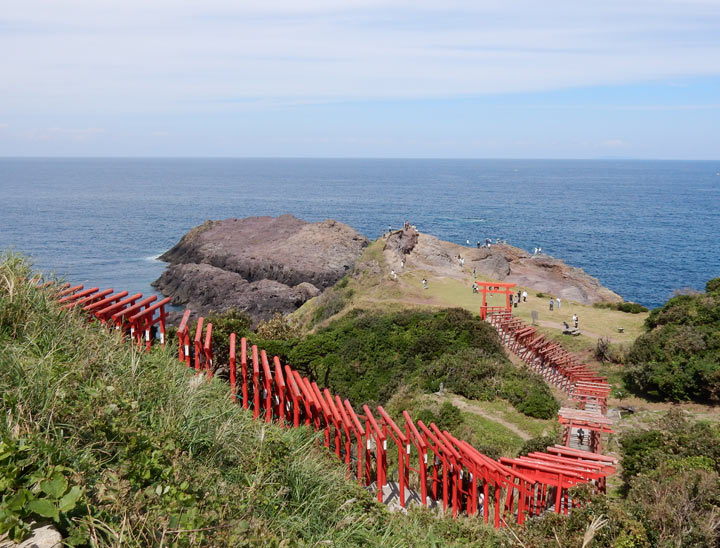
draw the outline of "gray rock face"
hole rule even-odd
[[[32,529],[29,537],[21,543],[17,544],[7,539],[6,535],[0,536],[0,548],[60,548],[62,545],[62,538],[59,532],[51,525],[40,525],[33,522],[31,525]]]
[[[479,273],[492,279],[503,280],[509,275],[511,271],[510,264],[503,253],[498,250],[496,245],[495,249],[482,248],[471,251],[472,259],[471,264]]]
[[[246,311],[256,320],[269,318],[276,312],[290,312],[335,283],[348,272],[369,242],[366,238],[348,226],[332,220],[310,224],[289,214],[278,217],[255,217],[217,221],[209,221],[187,233],[173,248],[160,257],[171,265],[153,284],[176,305],[187,305],[195,312],[204,314],[211,310],[222,311],[232,308],[240,308]]]

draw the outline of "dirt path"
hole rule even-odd
[[[520,429],[515,425],[494,414],[488,412],[474,405],[455,395],[450,395],[450,402],[461,410],[477,415],[501,425],[514,433],[524,441],[526,441],[532,438],[532,436],[526,432]]]

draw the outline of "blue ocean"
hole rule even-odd
[[[291,213],[310,222],[330,218],[345,222],[372,239],[390,226],[400,227],[406,219],[425,232],[456,243],[500,238],[529,251],[536,247],[584,270],[627,299],[652,307],[660,305],[679,288],[702,289],[709,278],[720,275],[720,162],[655,161],[316,159],[0,159],[0,249],[12,248],[31,256],[37,269],[67,277],[69,281],[150,293],[150,283],[160,275],[165,264],[154,259],[177,242],[186,231],[208,219]]]

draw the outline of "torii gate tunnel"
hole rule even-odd
[[[482,293],[482,305],[480,311],[480,318],[485,321],[489,312],[511,311],[510,295],[515,292],[511,290],[517,285],[514,283],[507,283],[483,281],[474,281],[479,293]],[[487,302],[487,294],[490,293],[505,294],[506,300],[505,307],[488,307]]]
[[[229,352],[218,356],[213,346],[213,338],[220,342],[210,323],[199,316],[193,329],[190,310],[186,310],[177,333],[178,361],[188,369],[211,380],[218,363],[229,364],[230,399],[252,413],[255,419],[268,423],[276,423],[282,428],[306,426],[322,433],[319,441],[343,463],[347,476],[375,492],[379,501],[385,501],[387,490],[396,491],[399,505],[405,509],[410,503],[431,507],[439,507],[455,516],[462,512],[469,516],[477,516],[497,528],[523,522],[546,511],[565,513],[586,501],[573,499],[568,490],[580,482],[590,485],[600,492],[605,489],[605,477],[615,472],[615,459],[576,448],[557,446],[519,458],[494,460],[435,424],[414,421],[406,410],[397,424],[381,405],[373,409],[366,405],[356,412],[348,399],[342,399],[289,365],[233,333],[229,335]],[[101,291],[95,287],[85,291],[82,286],[44,284],[37,286],[56,298],[62,307],[80,309],[87,313],[88,320],[115,327],[141,348],[149,351],[156,340],[151,330],[159,330],[161,345],[165,344],[166,298],[154,304],[155,296],[143,299],[140,293],[127,298],[127,291],[111,294],[113,289]],[[511,284],[483,282],[485,292],[505,293],[508,310]],[[580,417],[573,416],[572,427]]]

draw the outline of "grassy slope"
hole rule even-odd
[[[21,280],[27,273],[25,266],[12,258],[0,265],[0,400],[5,420],[0,423],[0,439],[11,446],[25,439],[40,467],[64,465],[69,483],[83,488],[83,499],[77,507],[61,516],[61,530],[101,546],[200,545],[335,545],[339,546],[494,545],[507,537],[472,519],[436,519],[425,511],[391,515],[356,484],[345,480],[343,468],[315,443],[316,435],[302,429],[284,430],[252,420],[250,415],[228,401],[228,387],[220,381],[201,382],[177,363],[174,349],[155,349],[149,354],[138,352],[116,334],[85,323],[79,315],[62,312],[46,296]],[[13,494],[0,490],[0,498]]]
[[[357,263],[356,273],[346,286],[354,292],[350,307],[388,307],[392,309],[411,306],[430,307],[461,307],[478,314],[482,297],[471,292],[472,270],[465,267],[463,278],[434,277],[428,272],[417,269],[398,273],[398,281],[391,280],[387,274],[389,270],[382,253],[384,243],[381,238],[371,244]],[[580,349],[594,348],[598,336],[608,336],[613,343],[629,345],[643,331],[643,323],[648,314],[630,314],[608,309],[600,309],[570,301],[564,301],[561,311],[556,310],[551,313],[548,309],[548,298],[536,296],[537,292],[531,288],[518,288],[528,290],[528,301],[513,309],[514,314],[527,322],[531,322],[531,311],[536,310],[539,315],[539,325],[548,329]],[[562,336],[562,320],[571,324],[572,313],[577,313],[580,319],[580,328],[587,336],[576,338]],[[309,300],[294,316],[303,323],[307,322],[318,303],[318,299]],[[504,305],[504,295],[490,295],[487,302],[491,306]],[[422,278],[428,279],[428,289],[424,290],[421,283]],[[618,333],[618,327],[623,327],[624,333]]]

